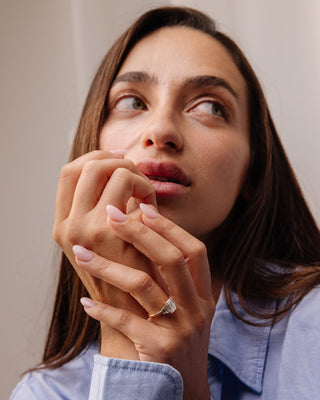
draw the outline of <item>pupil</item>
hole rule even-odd
[[[135,109],[142,109],[144,108],[142,102],[139,100],[135,99],[133,105]]]
[[[219,107],[217,105],[213,105],[213,113],[220,116],[221,115],[221,111]]]

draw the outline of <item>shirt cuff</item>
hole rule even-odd
[[[179,372],[168,364],[117,359],[105,357],[100,355],[94,355],[94,365],[91,383],[90,394],[89,400],[105,400],[110,399],[129,400],[139,400],[143,399],[154,400],[181,400],[183,396],[183,381]]]

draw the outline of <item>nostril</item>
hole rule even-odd
[[[177,147],[175,143],[171,142],[166,142],[166,145],[171,148],[175,149]]]
[[[150,134],[151,137],[147,137],[143,138],[143,142],[145,147],[150,147],[154,146],[160,149],[165,150],[163,149],[172,150],[176,150],[174,151],[180,150],[181,145],[179,144],[179,140],[175,141],[176,140],[165,140],[166,138],[157,137],[153,138]],[[168,138],[166,139],[170,139],[172,138]]]
[[[177,146],[174,142],[170,141],[166,141],[168,142],[165,142],[165,147],[170,147],[168,148],[176,149],[177,147]],[[149,139],[147,139],[146,142],[146,146],[151,146],[156,143],[153,140]]]

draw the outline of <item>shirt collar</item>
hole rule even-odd
[[[215,316],[212,323],[209,347],[209,354],[213,356],[228,367],[237,377],[243,383],[258,394],[262,392],[263,377],[271,329],[271,326],[258,327],[250,325],[241,321],[240,319],[233,315],[227,305],[223,290],[216,308]],[[237,296],[233,293],[232,300],[234,305],[239,314],[252,322],[260,323],[264,321],[252,317],[245,314],[240,304]],[[268,310],[275,310],[276,306],[276,302],[268,305]]]

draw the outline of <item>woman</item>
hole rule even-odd
[[[57,195],[54,235],[63,252],[56,302],[42,365],[29,373],[19,385],[12,398],[16,400],[45,398],[100,399],[315,399],[320,393],[318,336],[320,320],[316,312],[319,302],[318,286],[320,279],[320,238],[319,231],[307,207],[278,137],[259,84],[249,64],[235,43],[216,29],[214,23],[200,12],[186,8],[161,8],[146,13],[123,34],[103,60],[90,89],[74,142],[70,162],[62,169]]]

